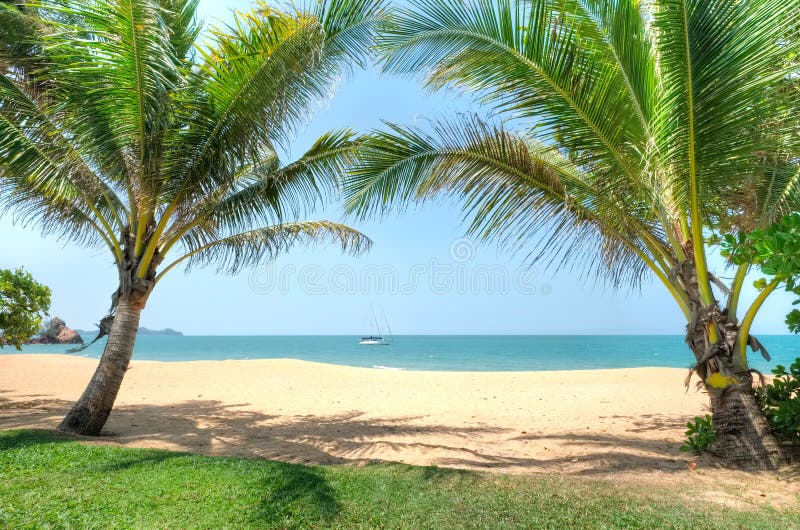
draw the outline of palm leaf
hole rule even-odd
[[[520,120],[536,120],[529,125],[536,128],[538,136],[556,138],[563,147],[572,151],[580,165],[592,166],[595,172],[602,170],[618,184],[637,172],[640,158],[635,154],[645,147],[642,126],[627,118],[635,111],[621,72],[600,32],[586,33],[578,30],[590,23],[587,16],[579,17],[557,2],[527,2],[503,0],[479,0],[455,3],[442,0],[412,2],[413,8],[400,10],[382,43],[387,52],[387,70],[400,73],[426,72],[426,84],[433,88],[449,85],[478,93],[482,101],[501,114]]]
[[[324,201],[332,197],[339,179],[344,173],[358,146],[359,142],[349,130],[330,132],[320,137],[310,149],[296,161],[282,167],[275,153],[267,154],[264,159],[241,169],[229,187],[222,187],[215,193],[196,203],[189,209],[177,213],[175,217],[186,221],[175,221],[166,239],[173,241],[182,237],[190,230],[233,233],[254,225],[273,224],[304,217]]]
[[[352,62],[369,55],[369,48],[382,17],[380,2],[333,0],[319,4],[315,11],[301,11],[291,14],[274,10],[262,4],[259,10],[248,14],[239,14],[228,29],[216,31],[214,42],[202,52],[204,62],[182,95],[190,126],[174,138],[169,164],[174,166],[168,193],[174,198],[189,190],[201,194],[238,172],[241,165],[258,162],[247,156],[257,145],[270,146],[275,142],[286,143],[300,124],[304,123],[317,102],[330,96],[332,86]]]
[[[160,12],[164,25],[169,29],[169,38],[174,57],[189,61],[194,46],[203,26],[197,21],[196,12],[200,0],[159,0]]]
[[[105,225],[102,231],[105,238],[113,239],[112,227],[121,228],[120,224],[126,213],[125,208],[112,189],[90,169],[68,141],[49,119],[38,103],[11,79],[0,75],[0,149],[0,172],[2,179],[1,186],[10,192],[2,195],[7,207],[23,206],[18,212],[24,220],[38,220],[43,228],[72,231],[79,240],[92,240],[87,231]],[[24,206],[27,201],[35,203],[36,207]],[[84,215],[76,215],[76,211],[86,211]],[[65,219],[63,226],[58,226],[61,218]]]
[[[44,39],[45,49],[56,64],[66,97],[85,100],[84,105],[94,112],[70,116],[78,122],[70,125],[73,130],[86,130],[85,136],[102,137],[94,128],[95,119],[118,148],[127,167],[128,187],[133,189],[135,202],[143,202],[150,198],[159,179],[160,139],[169,125],[169,93],[175,89],[179,62],[174,52],[171,33],[161,19],[161,5],[155,0],[115,0],[111,2],[68,1],[50,6],[56,15],[69,17],[66,23],[55,24],[56,32]],[[153,210],[154,204],[144,204],[145,211]],[[74,20],[81,21],[76,27]]]
[[[795,129],[794,119],[786,119],[781,87],[793,67],[787,63],[799,43],[785,39],[798,6],[797,2],[765,0],[744,2],[681,0],[658,1],[654,19],[664,95],[659,101],[654,137],[676,182],[675,186],[687,208],[693,196],[701,204],[697,206],[709,215],[721,213],[720,208],[730,208],[730,204],[714,204],[718,195],[739,196],[741,177],[754,171],[757,151],[777,152],[785,146],[787,127]]]
[[[246,267],[273,260],[279,255],[298,245],[335,243],[339,245],[341,251],[357,255],[369,250],[372,244],[371,240],[359,232],[344,225],[327,221],[307,221],[288,223],[250,230],[225,237],[206,239],[199,238],[188,245],[186,254],[165,268],[162,275],[178,264],[185,261],[188,270],[195,266],[203,266],[214,265],[221,271],[233,274]]]
[[[330,132],[320,137],[310,149],[295,162],[279,168],[260,165],[248,172],[249,184],[227,196],[210,210],[208,218],[216,225],[236,229],[259,222],[274,222],[289,218],[303,217],[324,200],[332,197],[339,179],[346,171],[348,165],[352,160],[359,144],[351,130]]]
[[[664,247],[652,234],[656,229],[647,219],[647,211],[639,212],[598,193],[592,178],[556,150],[529,142],[504,130],[472,118],[455,121],[437,122],[432,133],[390,125],[390,131],[375,132],[364,140],[357,163],[345,182],[345,203],[348,210],[364,217],[444,194],[463,199],[465,218],[471,219],[468,233],[482,239],[493,240],[514,251],[525,249],[532,262],[561,263],[583,266],[585,271],[602,275],[618,286],[625,282],[637,284],[645,267],[639,256],[649,255],[652,242]]]

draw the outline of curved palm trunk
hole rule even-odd
[[[689,296],[689,303],[692,310],[692,321],[687,325],[686,342],[694,354],[697,362],[695,369],[709,395],[716,438],[709,451],[723,459],[731,466],[739,469],[760,470],[777,469],[788,462],[783,449],[771,430],[764,414],[759,406],[753,386],[752,374],[745,360],[740,357],[737,347],[739,341],[749,339],[740,335],[735,316],[731,320],[725,311],[716,303],[706,306],[701,302],[693,261],[689,260],[684,263],[679,274]],[[717,343],[711,344],[708,338],[712,326],[717,337]]]
[[[97,368],[89,384],[79,399],[59,425],[59,430],[84,435],[99,435],[109,416],[130,361],[139,324],[142,308],[127,299],[119,301],[114,319],[104,351]]]

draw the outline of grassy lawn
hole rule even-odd
[[[623,489],[597,480],[537,476],[519,477],[387,464],[360,467],[295,465],[263,460],[197,456],[174,452],[86,445],[52,433],[37,431],[0,431],[0,527],[16,528],[65,527],[216,528],[220,527],[299,528],[502,528],[525,527],[550,528],[793,528],[800,519],[800,511],[784,512],[765,507],[744,511],[696,502],[681,502],[665,491]]]

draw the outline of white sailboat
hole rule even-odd
[[[381,308],[384,321],[388,334],[388,338],[382,333],[381,328],[375,313],[374,308],[371,303],[371,309],[374,327],[377,329],[377,335],[364,336],[360,339],[359,344],[364,345],[390,345],[392,342],[392,336],[390,327],[383,308]]]

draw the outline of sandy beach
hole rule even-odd
[[[548,372],[417,372],[346,367],[293,360],[248,360],[244,361],[202,361],[169,363],[133,361],[101,441],[128,446],[174,449],[206,454],[272,458],[291,462],[361,464],[378,460],[519,473],[540,472],[601,477],[621,480],[646,476],[662,480],[685,480],[698,458],[679,451],[687,419],[706,413],[706,396],[692,389],[684,391],[685,369],[654,368]],[[54,428],[89,380],[97,360],[65,355],[4,355],[0,357],[0,429],[28,427]]]
[[[683,388],[684,370],[655,368],[556,372],[417,372],[346,367],[291,360],[251,360],[243,361],[205,361],[166,363],[133,360],[106,429],[115,443],[217,454],[277,458],[299,462],[335,462],[379,459],[426,465],[430,464],[476,468],[496,468],[511,471],[541,470],[622,469],[634,466],[683,467],[684,455],[678,451],[687,418],[704,413],[705,395]],[[57,355],[0,355],[0,428],[31,426],[52,428],[85,387],[97,363],[94,359]]]

